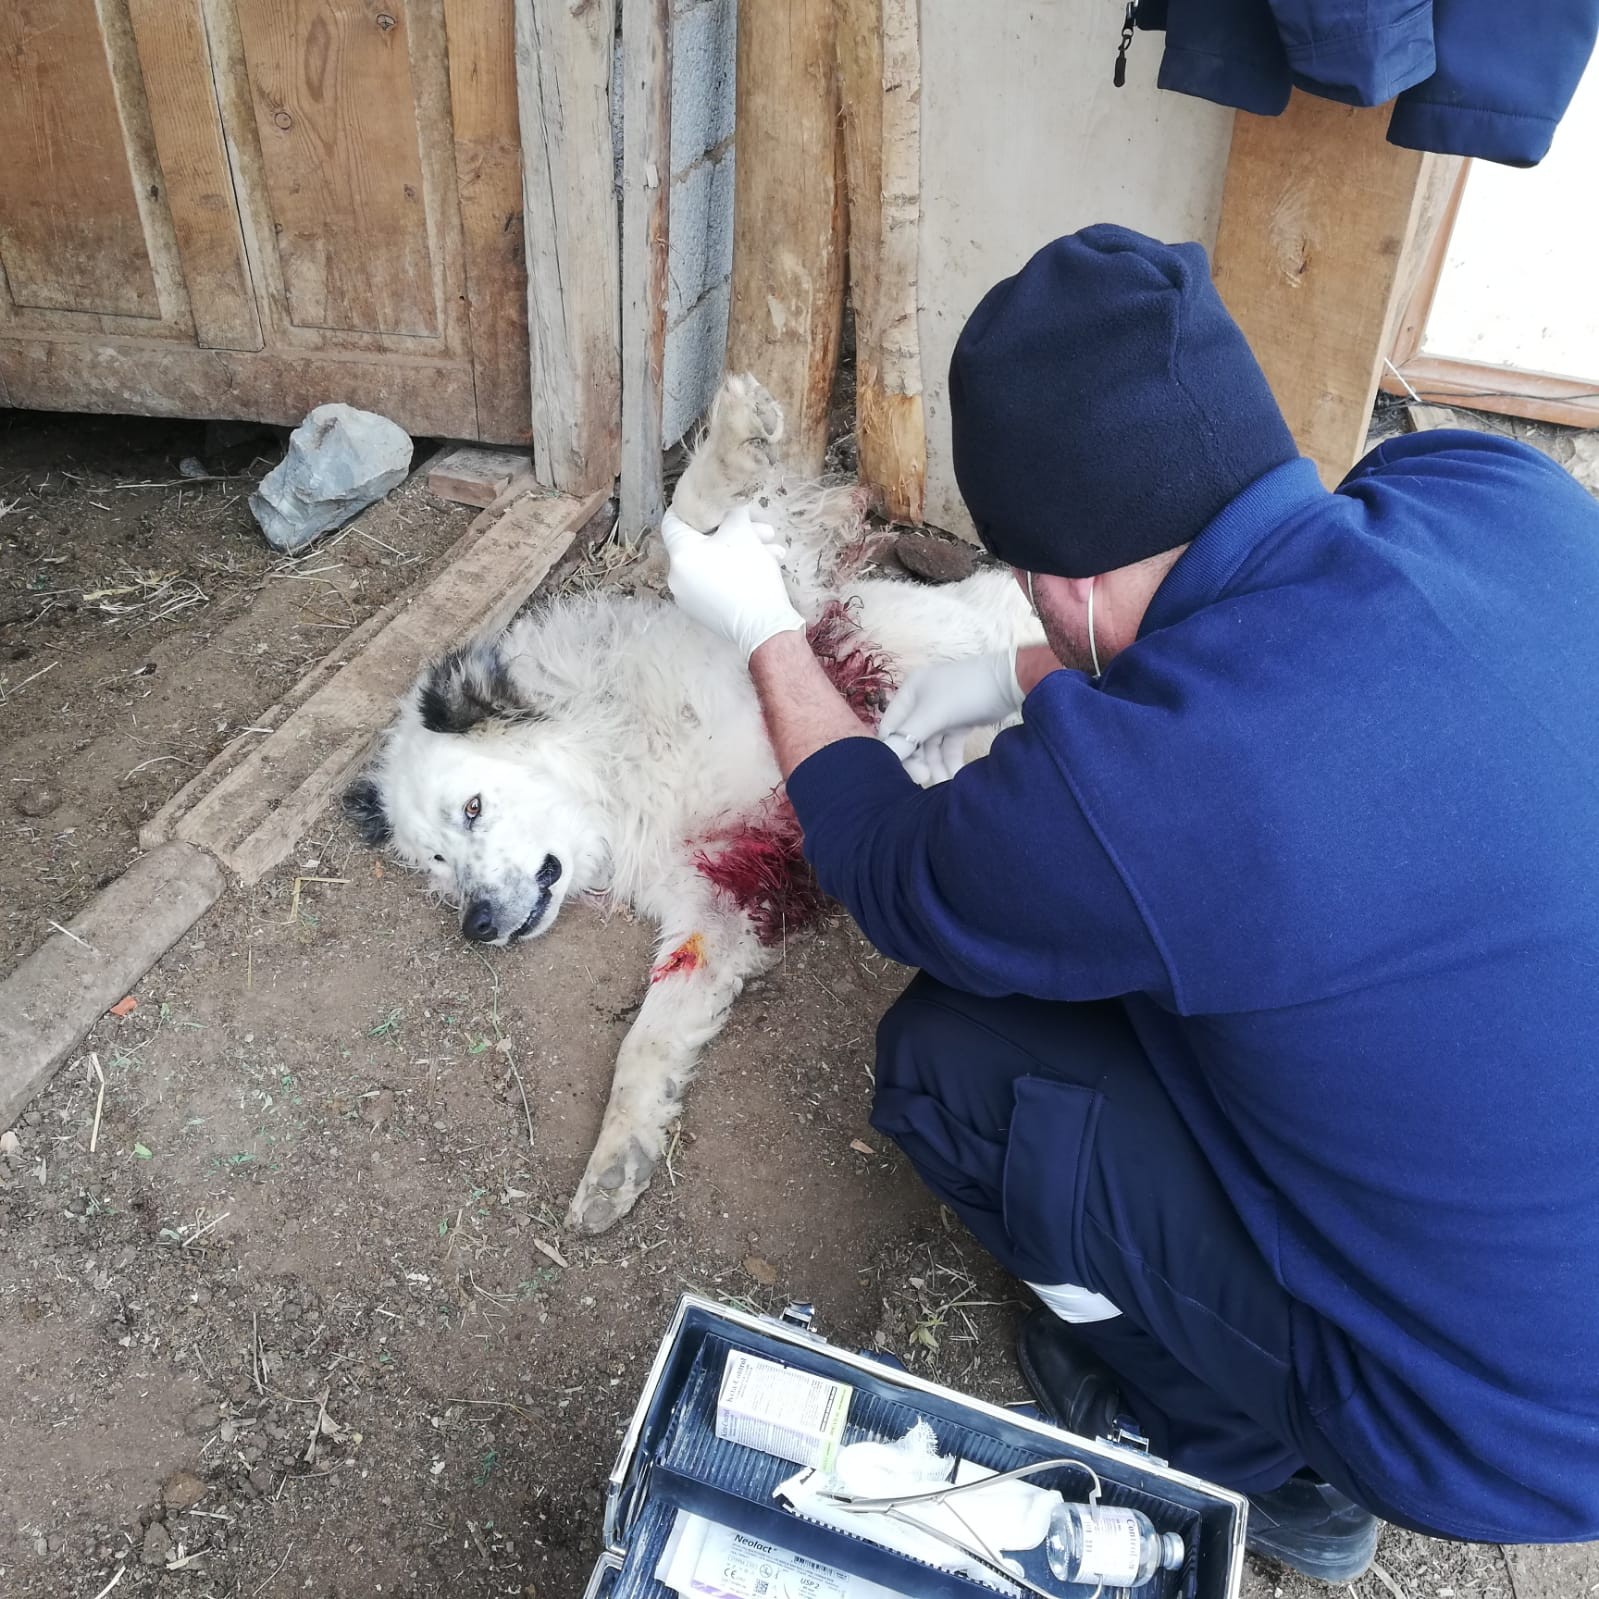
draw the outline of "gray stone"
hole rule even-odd
[[[1599,496],[1599,430],[1572,435],[1569,444],[1569,454],[1565,463],[1568,469],[1578,482],[1595,494]]]
[[[900,534],[894,543],[894,554],[899,564],[907,571],[927,582],[937,584],[959,581],[970,575],[975,568],[975,557],[971,546],[919,533]]]
[[[337,402],[315,407],[291,436],[285,459],[268,474],[248,503],[259,525],[273,546],[287,552],[299,549],[319,535],[341,525],[401,483],[409,471],[413,447],[409,436],[390,419]]]
[[[199,1503],[207,1493],[207,1484],[193,1472],[181,1470],[172,1474],[163,1485],[163,1502],[169,1512],[186,1510]]]
[[[23,786],[13,801],[15,809],[20,815],[31,819],[42,818],[49,815],[59,807],[62,798],[56,791],[41,783],[30,783]]]
[[[171,1545],[170,1537],[164,1525],[157,1521],[152,1521],[145,1532],[141,1550],[141,1559],[144,1564],[152,1566],[165,1566]]]

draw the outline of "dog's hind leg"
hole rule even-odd
[[[683,520],[700,532],[713,532],[736,505],[751,498],[774,477],[777,464],[775,447],[783,432],[782,410],[754,377],[746,374],[726,377],[714,398],[707,418],[705,432],[673,493],[672,508]]]
[[[567,1222],[573,1229],[592,1234],[602,1233],[628,1212],[646,1189],[666,1148],[667,1136],[703,1046],[718,1034],[745,978],[765,965],[765,957],[745,918],[717,910],[692,925],[670,926],[664,931],[645,1000],[618,1053],[611,1092],[598,1140],[569,1208]]]

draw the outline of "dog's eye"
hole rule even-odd
[[[475,795],[466,802],[464,809],[464,814],[469,824],[474,821],[480,816],[482,808],[481,797]]]
[[[441,854],[436,854],[433,858],[436,863],[443,864],[445,863],[445,857]]]

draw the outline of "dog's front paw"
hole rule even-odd
[[[648,1187],[659,1159],[637,1137],[629,1137],[618,1148],[602,1146],[596,1149],[568,1209],[566,1225],[576,1232],[595,1235],[605,1232],[630,1211]]]

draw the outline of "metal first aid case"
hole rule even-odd
[[[920,1420],[935,1432],[939,1451],[997,1473],[1068,1457],[1091,1468],[1102,1484],[1102,1505],[1140,1509],[1159,1531],[1182,1538],[1183,1561],[1131,1589],[1104,1588],[1104,1599],[1128,1592],[1140,1599],[1238,1599],[1242,1580],[1247,1500],[1235,1493],[1173,1470],[1129,1438],[1087,1440],[1014,1411],[983,1403],[872,1358],[832,1346],[810,1328],[810,1307],[794,1306],[780,1319],[756,1316],[692,1295],[682,1298],[653,1365],[607,1486],[603,1553],[585,1599],[678,1599],[658,1575],[681,1511],[910,1599],[991,1599],[995,1593],[1024,1591],[996,1580],[991,1586],[796,1514],[774,1499],[774,1490],[799,1468],[785,1459],[717,1437],[715,1419],[723,1371],[735,1351],[850,1386],[843,1442],[900,1439]],[[848,1585],[788,1580],[749,1590],[781,1599],[794,1592],[825,1599]],[[1082,1475],[1057,1466],[1029,1477],[1036,1485],[1081,1501]],[[1045,1578],[1048,1591],[1065,1599],[1089,1599],[1099,1588]]]

